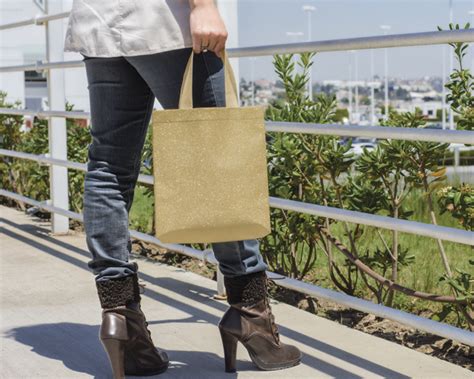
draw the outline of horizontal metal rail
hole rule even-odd
[[[272,197],[270,197],[270,206],[274,208],[289,210],[331,219],[359,224],[391,230],[414,234],[463,244],[474,245],[474,232],[467,231],[459,229],[393,218],[389,217],[325,206]],[[8,156],[36,161],[45,164],[53,164],[83,171],[86,171],[86,165],[75,162],[55,159],[51,158],[46,155],[38,155],[8,150],[4,149],[0,149],[0,155]],[[153,176],[145,175],[140,175],[138,181],[144,183],[152,185],[154,181]]]
[[[0,67],[0,73],[14,72],[23,71],[35,71],[39,72],[44,70],[55,69],[75,68],[82,67],[84,64],[82,60],[73,60],[69,61],[64,61],[45,63],[38,63],[38,62],[31,64],[22,65],[8,66]]]
[[[449,143],[474,144],[474,131],[452,130],[440,130],[417,128],[385,127],[381,126],[369,126],[307,123],[266,121],[265,124],[267,132],[297,133],[323,135],[329,135],[376,138],[381,139],[393,139],[419,141]],[[0,108],[0,114],[10,115],[21,115],[34,116],[39,118],[58,117],[64,117],[74,119],[90,119],[90,113],[78,111],[39,111],[20,109]]]
[[[84,163],[75,162],[66,160],[56,159],[49,156],[49,154],[41,154],[39,155],[10,150],[4,149],[0,149],[0,155],[2,155],[21,159],[25,159],[38,162],[39,164],[50,165],[54,165],[68,168],[84,172],[88,171],[87,170],[87,165]],[[146,184],[153,185],[154,181],[153,176],[140,174],[138,178],[138,182]]]
[[[90,119],[90,113],[82,111],[66,111],[44,110],[36,110],[22,109],[4,108],[0,108],[0,114],[7,115],[22,115],[36,117],[42,119],[52,117],[61,117],[75,119]]]
[[[265,121],[267,132],[297,133],[323,135],[332,135],[354,137],[365,137],[383,139],[389,139],[449,143],[474,144],[474,131],[452,130],[437,130],[422,128],[412,128],[392,127],[327,124],[284,122]]]
[[[411,221],[361,212],[353,211],[307,203],[292,200],[270,197],[270,206],[276,208],[288,210],[347,222],[359,224],[407,233],[470,245],[474,245],[474,232],[467,231],[459,229],[424,223],[415,221]]]
[[[416,33],[388,35],[331,40],[269,45],[263,46],[256,46],[227,49],[229,57],[248,57],[290,53],[309,52],[324,52],[371,49],[445,44],[452,42],[474,42],[474,29],[467,29],[465,30],[443,31]],[[80,67],[84,64],[82,60],[74,61],[49,62],[24,65],[8,66],[0,67],[0,73],[30,70],[37,71],[52,69]]]
[[[228,53],[229,57],[244,57],[265,56],[269,55],[306,52],[329,52],[373,49],[403,47],[422,46],[444,44],[458,42],[474,42],[474,29],[467,29],[463,30],[426,32],[416,33],[399,34],[342,39],[281,44],[235,48],[229,48]]]
[[[70,11],[65,12],[57,13],[56,14],[44,15],[40,14],[32,18],[27,19],[15,22],[0,25],[0,30],[4,30],[11,29],[24,26],[33,25],[40,25],[50,21],[59,19],[69,17]]]
[[[344,293],[324,288],[319,286],[283,276],[272,272],[268,272],[268,276],[278,285],[313,297],[320,298],[330,301],[364,312],[389,319],[419,330],[437,335],[458,341],[470,346],[474,346],[474,333],[443,323],[431,320],[369,301],[348,295]],[[217,266],[217,262],[211,249],[203,251],[178,244],[170,244],[162,243],[159,239],[147,234],[131,230],[130,235],[135,238],[184,255],[206,261]],[[0,190],[0,195],[26,203],[52,213],[57,213],[76,220],[83,222],[82,214],[77,213],[55,207],[6,190]]]

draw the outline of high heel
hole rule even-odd
[[[113,374],[114,379],[125,379],[125,368],[124,364],[125,360],[125,341],[113,338],[107,338],[105,339],[101,339],[101,343],[102,343],[108,355],[110,363],[112,368]]]
[[[223,345],[224,352],[225,366],[225,372],[236,372],[236,361],[237,345],[238,339],[231,334],[227,332],[220,328],[220,332]]]
[[[123,315],[110,311],[104,310],[102,316],[102,322],[99,333],[100,340],[108,356],[113,373],[114,379],[121,379],[125,377],[125,345],[129,337],[127,328],[126,317]]]
[[[102,322],[99,337],[107,353],[115,379],[122,378],[126,375],[141,376],[156,375],[167,370],[169,362],[166,352],[155,347],[151,335],[146,318],[141,308],[140,286],[138,282],[138,275],[136,273],[123,277],[96,282],[97,289],[102,309]]]
[[[300,363],[302,355],[299,349],[295,346],[287,344],[281,342],[277,326],[269,304],[266,273],[264,271],[235,277],[224,277],[224,283],[226,288],[228,302],[230,306],[223,316],[219,324],[224,350],[226,371],[234,372],[236,368],[236,346],[238,341],[242,343],[247,350],[253,363],[261,370],[277,370],[291,367]]]

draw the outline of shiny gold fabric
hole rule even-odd
[[[264,106],[238,108],[237,87],[226,53],[224,61],[226,88],[226,107],[204,108],[192,108],[192,53],[185,71],[181,92],[180,109],[155,110],[152,117],[153,131],[153,152],[156,237],[166,243],[200,243],[234,241],[262,237],[270,233],[270,218],[264,119]]]

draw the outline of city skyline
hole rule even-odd
[[[380,35],[384,32],[379,26],[389,24],[388,34],[397,34],[436,31],[438,25],[447,30],[449,23],[449,0],[348,0],[278,0],[274,1],[264,0],[253,1],[249,0],[240,0],[239,16],[248,27],[243,27],[240,21],[239,46],[277,44],[306,41],[308,37],[307,28],[307,15],[301,7],[308,4],[317,8],[311,15],[312,40],[323,40]],[[420,78],[426,76],[442,76],[443,45],[389,49],[389,76],[407,79]],[[352,76],[355,77],[354,59],[349,52],[316,53],[312,80],[317,81],[332,79],[349,80],[349,64],[352,59]],[[474,0],[453,0],[453,22],[463,26],[468,22],[472,23],[472,17],[470,13],[474,8]],[[253,57],[255,78],[275,79],[270,57]],[[357,53],[359,79],[370,79],[370,50],[362,50]],[[384,49],[374,50],[374,70],[377,75],[384,77]],[[241,76],[250,81],[252,74],[252,62],[250,58],[240,59]],[[472,43],[465,60],[470,68],[473,57]],[[265,28],[259,22],[268,11],[268,6],[271,2],[273,9],[265,19]],[[446,53],[446,68],[449,70],[449,61]],[[453,49],[446,46],[447,53]]]

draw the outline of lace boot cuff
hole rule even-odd
[[[95,281],[100,302],[102,308],[113,308],[119,306],[127,305],[131,302],[140,302],[140,296],[139,294],[140,290],[138,283],[138,276],[137,273],[116,279],[111,279],[100,281]]]
[[[246,305],[254,304],[267,297],[267,278],[265,270],[264,271],[254,273],[235,277],[224,277],[224,283],[226,288],[228,304],[242,303]]]

